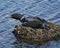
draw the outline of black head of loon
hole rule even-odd
[[[15,13],[11,15],[11,19],[12,18],[19,20],[22,20],[24,18],[22,14],[16,13]]]

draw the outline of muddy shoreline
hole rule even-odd
[[[34,28],[21,26],[19,25],[15,26],[13,33],[16,37],[17,40],[21,42],[22,42],[35,43],[42,44],[49,41],[53,40],[58,41],[56,40],[60,40],[60,26],[58,25],[56,25],[50,22],[47,23],[50,25],[51,29],[49,30],[42,29],[38,28],[39,29]]]

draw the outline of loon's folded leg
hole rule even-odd
[[[44,29],[49,30],[50,28],[50,26],[48,24],[44,23],[43,26]]]
[[[21,24],[23,25],[21,26],[27,26],[28,28],[29,24],[26,22],[25,22]]]

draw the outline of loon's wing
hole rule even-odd
[[[28,19],[32,19],[41,21],[42,22],[48,22],[44,19],[40,18],[36,16],[34,17],[30,16],[29,18],[28,16]]]
[[[35,28],[39,28],[41,24],[42,27],[42,24],[36,21],[28,21],[30,22],[26,22],[22,23],[22,26],[31,27]]]
[[[46,20],[38,17],[36,17],[37,19],[43,22],[48,22]]]

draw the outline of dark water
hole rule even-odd
[[[20,43],[17,42],[16,44],[12,44],[16,41],[16,39],[12,32],[14,28],[15,25],[19,25],[21,23],[19,21],[9,18],[8,17],[13,13],[17,12],[23,14],[25,14],[25,16],[32,16],[30,15],[34,16],[38,16],[47,20],[49,20],[54,23],[60,25],[60,0],[0,0],[0,48],[38,48],[38,45],[34,44],[30,44],[22,42]],[[50,41],[40,46],[39,44],[39,48],[60,48],[60,40],[58,41]]]

